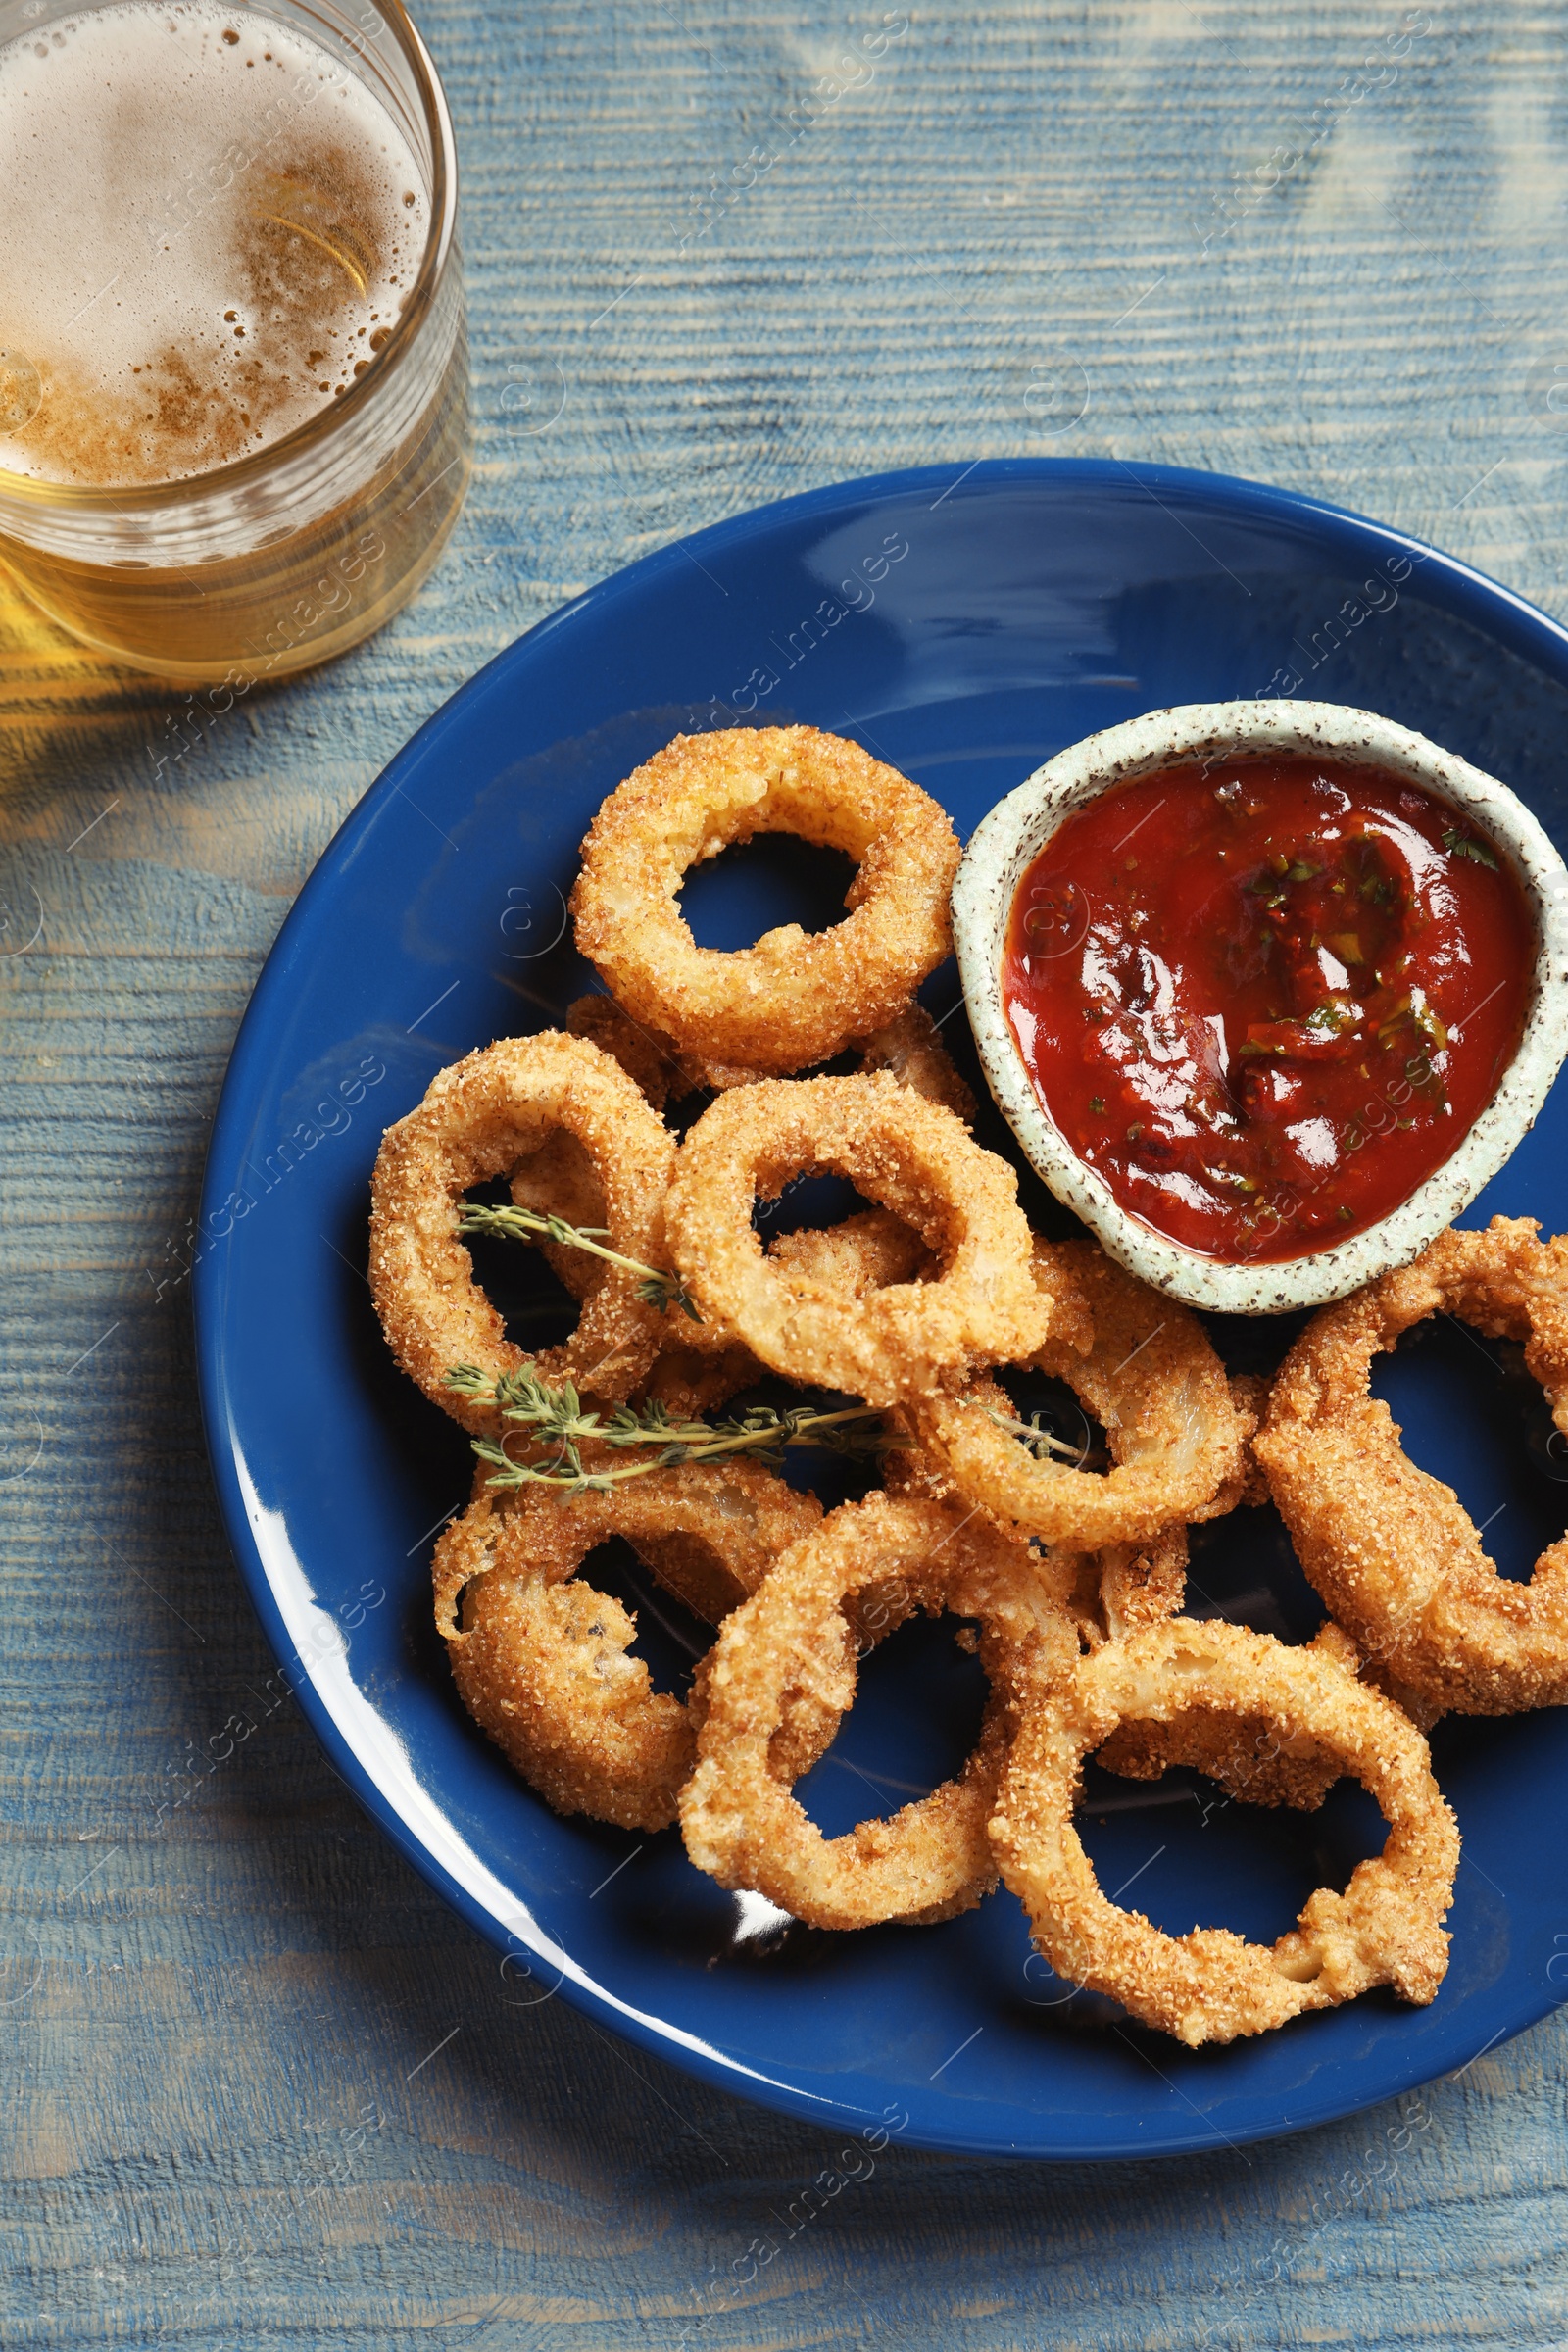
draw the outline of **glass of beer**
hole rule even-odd
[[[36,604],[77,638],[140,668],[233,695],[319,662],[366,638],[414,594],[453,528],[468,475],[466,337],[456,221],[456,155],[446,100],[424,44],[397,0],[271,0],[225,11],[219,0],[119,0],[66,10],[50,0],[0,1],[0,558]]]

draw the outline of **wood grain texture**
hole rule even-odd
[[[1568,232],[1562,13],[1507,0],[1466,14],[1355,0],[1048,0],[920,6],[859,87],[720,213],[712,194],[878,11],[755,0],[434,0],[421,15],[453,100],[464,165],[480,464],[457,539],[415,607],[331,672],[258,696],[182,760],[153,767],[179,698],[100,668],[0,596],[0,1126],[3,1886],[0,1889],[0,2345],[360,2348],[903,2345],[1146,2352],[1210,2338],[1222,2347],[1560,2345],[1568,2338],[1567,2032],[1550,2022],[1409,2103],[1277,2145],[1172,2164],[1051,2170],[928,2157],[894,2147],[747,2284],[748,2250],[837,2149],[817,2132],[741,2107],[618,2047],[560,2002],[517,2010],[483,1947],[357,1813],[270,1672],[215,1513],[196,1418],[184,1289],[170,1286],[227,1052],[248,992],[292,895],[333,827],[410,731],[483,661],[570,594],[663,540],[762,499],[884,466],[1054,448],[1271,477],[1428,534],[1564,614],[1568,354],[1559,301]],[[176,1815],[161,1815],[172,1773],[242,1708],[260,1729]],[[560,388],[555,420],[515,408],[515,383]],[[1371,54],[1397,71],[1353,99]]]

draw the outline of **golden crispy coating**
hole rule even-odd
[[[975,1100],[941,1040],[935,1020],[912,999],[902,1012],[863,1038],[852,1039],[849,1050],[856,1054],[860,1073],[886,1069],[903,1085],[952,1110],[969,1125],[975,1114]],[[679,1058],[689,1086],[704,1085],[718,1093],[783,1073],[714,1062],[688,1055]]]
[[[1335,2005],[1382,1984],[1415,2004],[1432,2000],[1446,1970],[1449,1939],[1442,1925],[1450,1904],[1460,1843],[1452,1815],[1430,1773],[1426,1742],[1393,1703],[1364,1686],[1327,1651],[1290,1647],[1241,1628],[1178,1619],[1100,1648],[1045,1690],[1020,1727],[990,1829],[1003,1875],[1029,1914],[1036,1943],[1060,1978],[1113,1996],[1137,2018],[1194,2046],[1263,2032],[1306,2010]],[[1071,1819],[1084,1762],[1124,1722],[1169,1724],[1200,1709],[1235,1718],[1240,1735],[1265,1724],[1283,1742],[1304,1736],[1332,1751],[1376,1799],[1391,1830],[1381,1856],[1358,1864],[1343,1896],[1320,1887],[1302,1908],[1298,1926],[1268,1949],[1219,1928],[1167,1936],[1139,1913],[1119,1910],[1100,1889]]]
[[[1037,1350],[1004,1358],[1065,1381],[1104,1427],[1114,1467],[1102,1476],[1049,1453],[1037,1454],[1004,1424],[1016,1416],[1004,1392],[994,1382],[975,1383],[959,1394],[928,1384],[904,1401],[903,1417],[920,1446],[941,1460],[966,1495],[1048,1542],[1087,1552],[1110,1544],[1148,1541],[1168,1525],[1207,1518],[1235,1504],[1246,1477],[1246,1421],[1239,1416],[1222,1367],[1194,1314],[1128,1275],[1092,1243],[1034,1241],[1033,1260],[1040,1292],[1054,1302],[1049,1337]]]
[[[514,1168],[508,1184],[514,1205],[542,1214],[554,1214],[578,1227],[602,1228],[605,1221],[604,1197],[588,1152],[572,1134],[558,1129]],[[599,1288],[609,1270],[605,1261],[572,1246],[541,1240],[536,1246],[571,1298],[582,1303]]]
[[[1082,1646],[1092,1648],[1171,1617],[1181,1607],[1185,1593],[1188,1548],[1186,1524],[1176,1521],[1143,1542],[1112,1544],[1086,1553],[1034,1539],[1028,1546],[1034,1573],[1049,1600],[1072,1622]],[[941,1463],[910,1441],[884,1456],[884,1490],[900,1499],[923,1499],[981,1514],[998,1533],[1016,1536],[1016,1528],[970,1501]]]
[[[765,1254],[789,1282],[827,1284],[855,1300],[888,1287],[931,1278],[940,1262],[913,1228],[887,1210],[875,1209],[852,1214],[833,1227],[801,1229],[771,1238]]]
[[[493,1435],[498,1425],[492,1403],[456,1395],[445,1386],[447,1372],[458,1364],[475,1364],[490,1378],[533,1364],[541,1376],[615,1401],[627,1396],[646,1373],[663,1336],[663,1317],[637,1298],[636,1277],[612,1267],[587,1299],[575,1332],[565,1344],[531,1357],[506,1338],[502,1318],[474,1282],[471,1258],[458,1232],[459,1203],[469,1187],[524,1163],[558,1130],[569,1134],[587,1154],[603,1200],[611,1246],[638,1262],[660,1264],[662,1205],[674,1148],[672,1140],[618,1064],[589,1042],[548,1032],[527,1039],[500,1041],[438,1074],[420,1105],[384,1135],[373,1174],[369,1280],[375,1303],[395,1357],[429,1398],[472,1431]]]
[[[693,1420],[715,1412],[740,1392],[755,1386],[766,1376],[764,1368],[742,1343],[735,1341],[714,1326],[688,1323],[684,1333],[673,1337],[660,1351],[637,1393],[638,1402],[661,1402],[671,1418]]]
[[[921,1004],[913,1003],[884,1026],[855,1041],[862,1073],[886,1068],[900,1083],[949,1109],[967,1124],[972,1123],[976,1107],[974,1098],[941,1041],[937,1024]]]
[[[1234,1799],[1261,1805],[1284,1805],[1300,1810],[1317,1810],[1344,1769],[1334,1744],[1302,1730],[1284,1737],[1265,1718],[1219,1714],[1200,1706],[1157,1723],[1125,1721],[1098,1752],[1097,1763],[1127,1778],[1156,1781],[1170,1765],[1185,1765],[1213,1779]],[[1326,1621],[1309,1646],[1328,1655],[1353,1675],[1360,1662],[1352,1642],[1331,1621]]]
[[[1498,1576],[1468,1514],[1450,1488],[1410,1463],[1387,1406],[1367,1393],[1372,1357],[1428,1315],[1445,1311],[1491,1336],[1524,1342],[1526,1366],[1544,1389],[1558,1427],[1568,1432],[1568,1239],[1541,1244],[1534,1221],[1496,1218],[1485,1232],[1446,1232],[1415,1262],[1315,1316],[1288,1356],[1275,1383],[1267,1423],[1253,1446],[1308,1578],[1379,1680],[1430,1722],[1440,1713],[1498,1714],[1568,1701],[1568,1538],[1548,1547],[1524,1585]]]
[[[651,1690],[647,1666],[627,1654],[636,1621],[617,1601],[583,1583],[575,1573],[590,1551],[612,1535],[623,1537],[663,1584],[697,1613],[714,1623],[759,1586],[779,1554],[821,1520],[820,1504],[756,1464],[738,1460],[659,1470],[610,1492],[565,1496],[538,1488],[501,1494],[485,1487],[482,1467],[473,1502],[436,1545],[435,1610],[464,1704],[520,1773],[556,1809],[652,1831],[669,1823],[695,1752],[694,1720],[683,1702]],[[831,1740],[838,1717],[804,1699],[791,1712],[778,1744],[781,1763],[797,1773]]]
[[[1077,1624],[1084,1646],[1095,1649],[1107,1641],[1119,1641],[1176,1614],[1184,1600],[1188,1560],[1187,1527],[1179,1520],[1139,1542],[1114,1543],[1083,1554],[1062,1547],[1037,1544],[1036,1551],[1044,1581]]]
[[[873,1210],[851,1216],[832,1228],[805,1229],[772,1238],[766,1255],[793,1281],[798,1278],[829,1285],[853,1298],[894,1283],[922,1278],[937,1262],[911,1229],[886,1211]],[[660,1399],[673,1416],[696,1417],[717,1409],[733,1396],[766,1378],[767,1368],[742,1344],[715,1325],[693,1325],[688,1318],[661,1350],[640,1393],[644,1399]]]
[[[901,1012],[866,1036],[851,1039],[849,1049],[857,1054],[859,1072],[887,1069],[902,1084],[948,1108],[970,1124],[975,1114],[975,1100],[940,1039],[936,1022],[912,998]],[[685,1083],[670,1090],[677,1094],[701,1085],[721,1093],[770,1076],[799,1074],[744,1066],[678,1053],[670,1046],[667,1053],[675,1056]]]
[[[1225,1483],[1212,1510],[1203,1517],[1220,1517],[1237,1507],[1255,1507],[1267,1504],[1271,1499],[1266,1479],[1254,1452],[1252,1443],[1266,1415],[1272,1385],[1270,1375],[1233,1374],[1227,1378],[1242,1444],[1242,1462],[1236,1475]]]
[[[564,1023],[569,1034],[588,1038],[618,1061],[639,1086],[653,1109],[662,1113],[669,1100],[678,1099],[703,1082],[697,1070],[684,1059],[668,1039],[635,1021],[612,996],[590,993],[568,1005]]]
[[[542,1214],[553,1213],[580,1228],[604,1227],[605,1200],[589,1152],[572,1134],[559,1128],[513,1169],[509,1185],[514,1204]],[[635,1082],[653,1110],[661,1114],[670,1094],[686,1093],[697,1080],[681,1066],[667,1043],[640,1030],[609,996],[589,995],[569,1004],[564,1020],[567,1033],[587,1040],[613,1058]],[[570,1296],[581,1303],[599,1288],[608,1271],[604,1261],[570,1246],[544,1241],[536,1246]]]
[[[664,1210],[668,1247],[705,1315],[743,1340],[764,1363],[785,1376],[890,1403],[941,1376],[1040,1346],[1050,1322],[1050,1298],[1031,1276],[1028,1228],[1016,1203],[1016,1171],[977,1146],[957,1118],[883,1075],[763,1083],[718,1098],[681,1145]],[[934,1279],[897,1282],[848,1300],[843,1290],[767,1257],[751,1223],[755,1199],[776,1197],[793,1176],[825,1170],[845,1175],[867,1197],[902,1219],[943,1261]]]
[[[684,1053],[753,1071],[787,1072],[820,1062],[904,1010],[919,984],[951,951],[948,900],[960,850],[945,811],[926,793],[851,742],[798,726],[729,730],[673,740],[606,799],[584,843],[582,870],[570,900],[577,945],[635,1020],[674,1040]],[[791,923],[766,934],[751,949],[730,954],[699,949],[679,911],[676,897],[687,869],[730,845],[772,830],[846,851],[858,863],[845,920],[812,937]]]
[[[681,1797],[681,1828],[691,1859],[728,1887],[758,1890],[794,1915],[825,1929],[847,1929],[887,1921],[925,1925],[972,1907],[996,1882],[984,1829],[1022,1696],[1064,1669],[1078,1648],[1073,1629],[1043,1595],[1023,1546],[974,1514],[875,1494],[862,1503],[842,1506],[782,1558],[759,1592],[729,1618],[699,1674],[705,1710],[698,1764]],[[900,1598],[938,1614],[944,1607],[980,1620],[980,1656],[993,1686],[979,1740],[961,1775],[887,1819],[871,1819],[838,1839],[823,1838],[775,1770],[771,1746],[790,1694],[812,1690],[826,1707],[841,1711],[854,1700],[856,1652],[845,1606],[891,1585]]]
[[[720,1091],[757,1082],[763,1072],[697,1064],[666,1040],[637,1026],[608,995],[579,998],[567,1008],[566,1025],[570,1034],[587,1037],[622,1064],[656,1111],[662,1112],[667,1102],[707,1085]],[[939,1039],[934,1022],[918,1004],[913,1005],[858,1047],[862,1070],[887,1069],[902,1084],[971,1121],[975,1102]],[[587,1154],[571,1136],[558,1131],[513,1173],[512,1194],[515,1205],[559,1215],[581,1228],[602,1225],[605,1205]],[[566,1246],[545,1242],[538,1246],[570,1295],[581,1301],[604,1279],[604,1262]],[[712,1404],[760,1375],[756,1365],[725,1388],[725,1374],[705,1366],[706,1377],[695,1381],[666,1368],[662,1376],[670,1396],[705,1395]],[[877,1284],[910,1277],[891,1273],[878,1277]],[[884,1224],[892,1232],[899,1222],[889,1217]]]

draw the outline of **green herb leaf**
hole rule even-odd
[[[1442,838],[1445,849],[1454,856],[1468,859],[1494,871],[1499,870],[1497,857],[1491,844],[1481,839],[1463,834],[1455,827],[1445,831]]]

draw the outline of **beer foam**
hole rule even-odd
[[[270,445],[337,398],[373,364],[418,272],[431,221],[428,184],[397,123],[346,64],[291,27],[252,10],[220,11],[206,0],[122,0],[10,40],[0,57],[0,468],[45,481],[107,487],[188,478]]]

